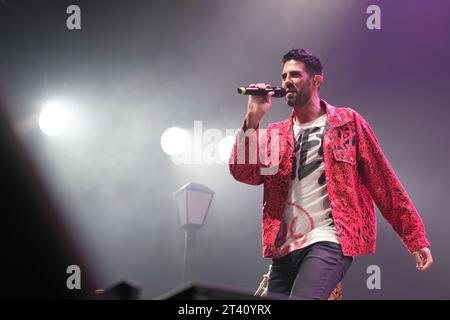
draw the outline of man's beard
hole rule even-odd
[[[292,107],[299,106],[303,106],[307,104],[311,97],[311,92],[308,90],[306,90],[301,92],[297,92],[293,94],[286,95],[286,101],[288,105]]]

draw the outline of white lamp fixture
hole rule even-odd
[[[197,227],[201,227],[205,221],[214,193],[214,191],[204,185],[191,182],[182,187],[174,193],[174,197],[181,222],[182,228]]]
[[[195,237],[197,229],[203,225],[211,203],[215,191],[201,184],[191,182],[181,187],[178,191],[174,192],[174,198],[181,222],[181,226],[185,231],[185,240],[183,274],[183,281],[187,282],[192,280],[192,264],[195,252]]]

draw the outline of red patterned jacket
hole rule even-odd
[[[426,238],[424,225],[419,215],[382,151],[375,135],[368,123],[356,112],[349,108],[339,108],[331,106],[325,100],[320,101],[326,105],[328,128],[323,139],[323,145],[326,181],[330,200],[331,212],[336,228],[337,235],[345,256],[362,255],[375,252],[376,228],[376,217],[373,202],[375,202],[381,213],[394,229],[410,252],[413,252],[430,245]],[[259,129],[244,131],[243,127],[238,132],[229,165],[231,174],[236,180],[253,185],[264,184],[262,234],[263,257],[272,257],[275,251],[275,239],[280,227],[291,182],[291,172],[294,158],[293,111],[289,119],[269,125],[265,133],[259,137]],[[279,143],[278,164],[273,165],[270,159],[271,146],[274,130],[278,131]],[[245,161],[238,162],[238,150],[245,148]],[[275,170],[275,174],[260,173],[271,168]],[[252,144],[256,145],[252,154],[248,154]],[[267,157],[260,160],[259,152],[263,152]],[[250,162],[251,156],[255,160]]]

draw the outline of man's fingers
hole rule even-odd
[[[423,267],[422,265],[421,271],[425,271],[427,269],[432,265],[433,261],[431,254],[431,253],[427,251],[423,257],[422,258],[423,262],[424,261]]]
[[[432,260],[428,261],[423,265],[423,267],[421,269],[421,271],[424,271],[430,267],[432,263]]]
[[[415,252],[412,254],[414,254],[416,261],[416,267],[417,269],[421,269],[423,267],[423,263],[422,258],[419,252]]]
[[[274,92],[268,92],[270,93],[266,93],[268,94],[264,96],[265,102],[268,103],[270,102],[272,97],[274,94]]]
[[[432,256],[430,251],[426,249],[421,249],[421,250],[414,252],[413,255],[415,256],[416,262],[416,268],[420,271],[424,271],[430,267],[432,265],[433,261]]]
[[[259,83],[255,85],[257,86],[255,87],[262,89],[270,88],[271,86],[270,84],[260,83]]]

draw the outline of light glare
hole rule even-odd
[[[63,133],[66,128],[68,119],[66,111],[64,105],[60,102],[51,101],[46,104],[44,108],[39,117],[39,126],[43,133],[49,136],[55,136]]]
[[[164,152],[170,155],[177,155],[183,152],[189,145],[190,139],[190,134],[185,130],[177,127],[173,127],[168,129],[162,134],[161,139],[161,146]]]

